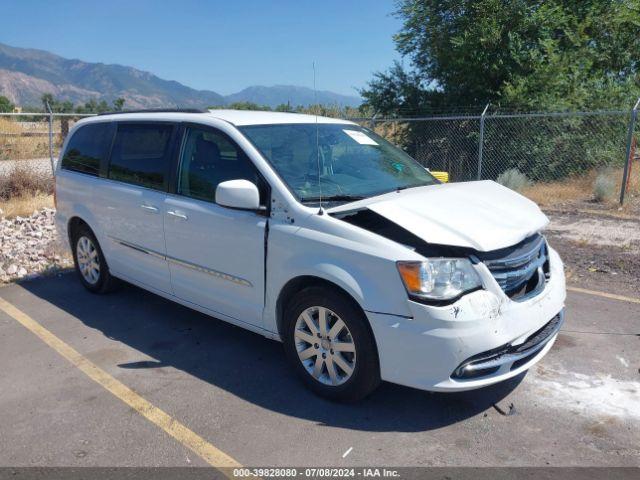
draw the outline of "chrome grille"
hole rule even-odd
[[[527,239],[511,249],[505,249],[504,255],[497,258],[485,258],[481,259],[488,268],[504,292],[513,299],[520,299],[529,298],[538,293],[543,287],[549,271],[548,266],[548,253],[545,238],[538,234]]]

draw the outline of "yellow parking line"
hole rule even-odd
[[[575,287],[567,286],[567,290],[569,291],[591,295],[611,299],[633,303],[640,304],[640,298],[627,297],[625,296],[598,291],[591,290]]]
[[[144,398],[100,368],[26,314],[5,300],[0,297],[0,309],[17,321],[47,344],[90,378],[140,414],[191,450],[212,466],[218,468],[227,468],[221,472],[231,478],[234,477],[228,467],[236,468],[241,466],[237,461],[211,444],[162,410],[152,404]]]

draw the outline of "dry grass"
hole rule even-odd
[[[11,218],[17,216],[27,216],[45,207],[53,208],[53,188],[54,184],[53,177],[47,172],[43,172],[18,163],[11,168],[9,172],[0,176],[0,208],[2,212],[0,216]]]
[[[545,183],[537,183],[523,190],[521,193],[541,206],[545,207],[582,200],[586,200],[592,198],[593,194],[593,183],[596,177],[596,173],[592,172],[586,175],[572,178],[561,181]]]
[[[13,218],[17,216],[28,216],[43,208],[54,208],[53,195],[39,193],[41,194],[29,195],[25,195],[14,197],[8,200],[0,200],[0,217]]]
[[[8,174],[3,174],[0,178],[0,200],[9,200],[15,197],[26,197],[41,194],[52,194],[54,185],[53,177],[50,173],[41,171],[26,164],[17,163],[9,170]]]
[[[573,204],[577,202],[595,202],[594,193],[594,183],[600,171],[594,170],[585,175],[574,177],[561,181],[545,183],[537,183],[523,190],[524,195],[543,207],[557,207],[566,204]],[[607,171],[615,186],[610,196],[601,205],[608,208],[617,210],[619,206],[618,199],[624,169],[618,168]],[[640,162],[634,162],[627,198],[629,200],[628,204],[631,205],[640,192]],[[631,208],[625,204],[624,210]]]
[[[373,129],[378,135],[395,144],[401,146],[407,143],[409,132],[409,128],[407,124],[396,122],[377,122]],[[371,127],[371,122],[364,122],[363,126]]]
[[[24,159],[46,157],[49,155],[48,137],[48,127],[46,123],[38,124],[38,129],[27,131],[17,122],[4,118],[0,118],[0,160],[7,159]]]
[[[9,133],[13,134],[18,133],[22,133],[22,129],[18,123],[12,120],[6,118],[0,117],[0,132],[5,133]]]

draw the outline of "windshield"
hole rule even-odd
[[[355,125],[343,124],[315,124],[252,125],[239,128],[245,135],[267,159],[300,201],[309,203],[318,202],[321,194],[323,201],[345,202],[402,189],[439,183],[427,170],[401,150],[369,130]]]

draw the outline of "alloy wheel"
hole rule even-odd
[[[296,349],[300,360],[307,372],[318,381],[325,385],[334,386],[343,384],[351,378],[355,369],[356,361],[356,347],[351,333],[343,320],[335,313],[329,309],[319,306],[314,306],[306,309],[299,315],[296,322],[294,335]]]
[[[94,285],[99,281],[100,275],[100,264],[98,251],[91,239],[85,236],[81,236],[77,242],[76,255],[77,257],[78,267],[82,276],[87,283]]]

